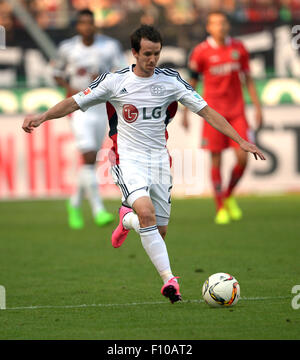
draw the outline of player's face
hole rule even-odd
[[[139,53],[132,49],[133,54],[136,59],[136,65],[137,69],[141,76],[150,76],[152,75],[157,64],[160,56],[161,48],[161,42],[153,42],[147,39],[142,38],[141,40]]]
[[[224,15],[220,14],[211,14],[208,19],[206,29],[207,31],[213,38],[218,39],[223,39],[227,37],[229,33],[230,26],[228,21],[226,17]]]
[[[76,28],[78,33],[83,37],[85,38],[89,38],[92,37],[95,33],[95,27],[93,19],[94,18],[88,15],[83,15],[79,17]]]

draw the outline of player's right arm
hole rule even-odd
[[[72,97],[70,97],[63,100],[45,112],[39,114],[29,115],[25,117],[22,128],[25,132],[30,133],[34,130],[33,129],[39,126],[46,121],[63,117],[79,109],[78,105]]]

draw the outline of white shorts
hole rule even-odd
[[[105,104],[101,104],[93,106],[84,112],[80,110],[75,111],[71,116],[71,124],[77,148],[83,153],[91,151],[97,151],[101,148],[104,138],[106,134],[108,121]]]
[[[156,218],[158,226],[164,226],[168,225],[171,209],[171,200],[172,178],[169,165],[163,166],[152,165],[152,166],[137,164],[133,162],[123,162],[122,164],[116,165],[111,168],[111,172],[114,182],[120,188],[122,195],[122,201],[124,205],[132,207],[134,201],[143,196],[149,196],[151,199],[155,209]]]

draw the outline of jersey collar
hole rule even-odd
[[[155,72],[155,70],[152,76],[148,77],[141,77],[136,75],[133,70],[136,65],[137,64],[133,64],[128,68],[130,68],[131,76],[142,81],[147,81],[152,80],[155,76],[156,75]]]

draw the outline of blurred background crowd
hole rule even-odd
[[[23,50],[32,49],[38,50],[45,58],[49,57],[36,42],[16,15],[14,6],[21,5],[35,21],[39,28],[46,33],[55,47],[64,39],[74,36],[76,32],[75,26],[76,13],[80,10],[87,8],[93,11],[96,24],[100,32],[119,40],[125,50],[130,51],[129,34],[137,28],[141,23],[154,25],[160,29],[164,39],[164,45],[172,46],[185,52],[186,57],[194,46],[206,37],[205,20],[208,13],[213,10],[222,10],[228,14],[231,24],[233,36],[241,36],[258,35],[252,39],[251,57],[263,56],[265,64],[266,71],[274,75],[274,56],[279,47],[283,49],[282,44],[290,42],[291,28],[300,22],[300,0],[125,0],[0,0],[0,25],[4,26],[6,31],[6,46],[12,50],[18,48]],[[17,64],[18,79],[24,78],[21,66]],[[0,69],[7,66],[7,59],[0,59]],[[276,51],[275,41],[279,45]],[[0,84],[7,83],[0,80]],[[260,54],[254,53],[259,50]],[[257,77],[256,71],[253,75]]]
[[[34,17],[41,28],[46,29],[60,29],[67,28],[71,23],[75,12],[87,7],[95,13],[96,22],[97,26],[106,28],[129,23],[147,23],[153,24],[168,23],[177,25],[194,24],[202,20],[210,10],[219,9],[226,11],[231,17],[233,21],[241,23],[254,22],[295,21],[300,19],[300,0],[210,0],[212,1],[201,0],[113,0],[22,0],[23,5],[27,8]],[[12,13],[11,5],[4,0],[0,0],[0,22],[8,28],[16,25]]]
[[[253,24],[262,23],[266,24],[283,23],[296,23],[300,18],[300,0],[174,0],[60,0],[20,0],[35,19],[39,26],[45,30],[65,30],[72,26],[76,12],[84,8],[88,8],[94,12],[97,26],[103,29],[111,29],[116,28],[120,29],[124,26],[134,27],[140,23],[146,23],[169,28],[170,33],[173,26],[196,26],[204,20],[208,12],[214,9],[223,10],[228,13],[235,25],[242,24],[246,33]],[[0,0],[0,24],[6,27],[8,41],[13,41],[15,31],[23,28],[14,17],[10,1]],[[115,34],[122,38],[122,30]]]

